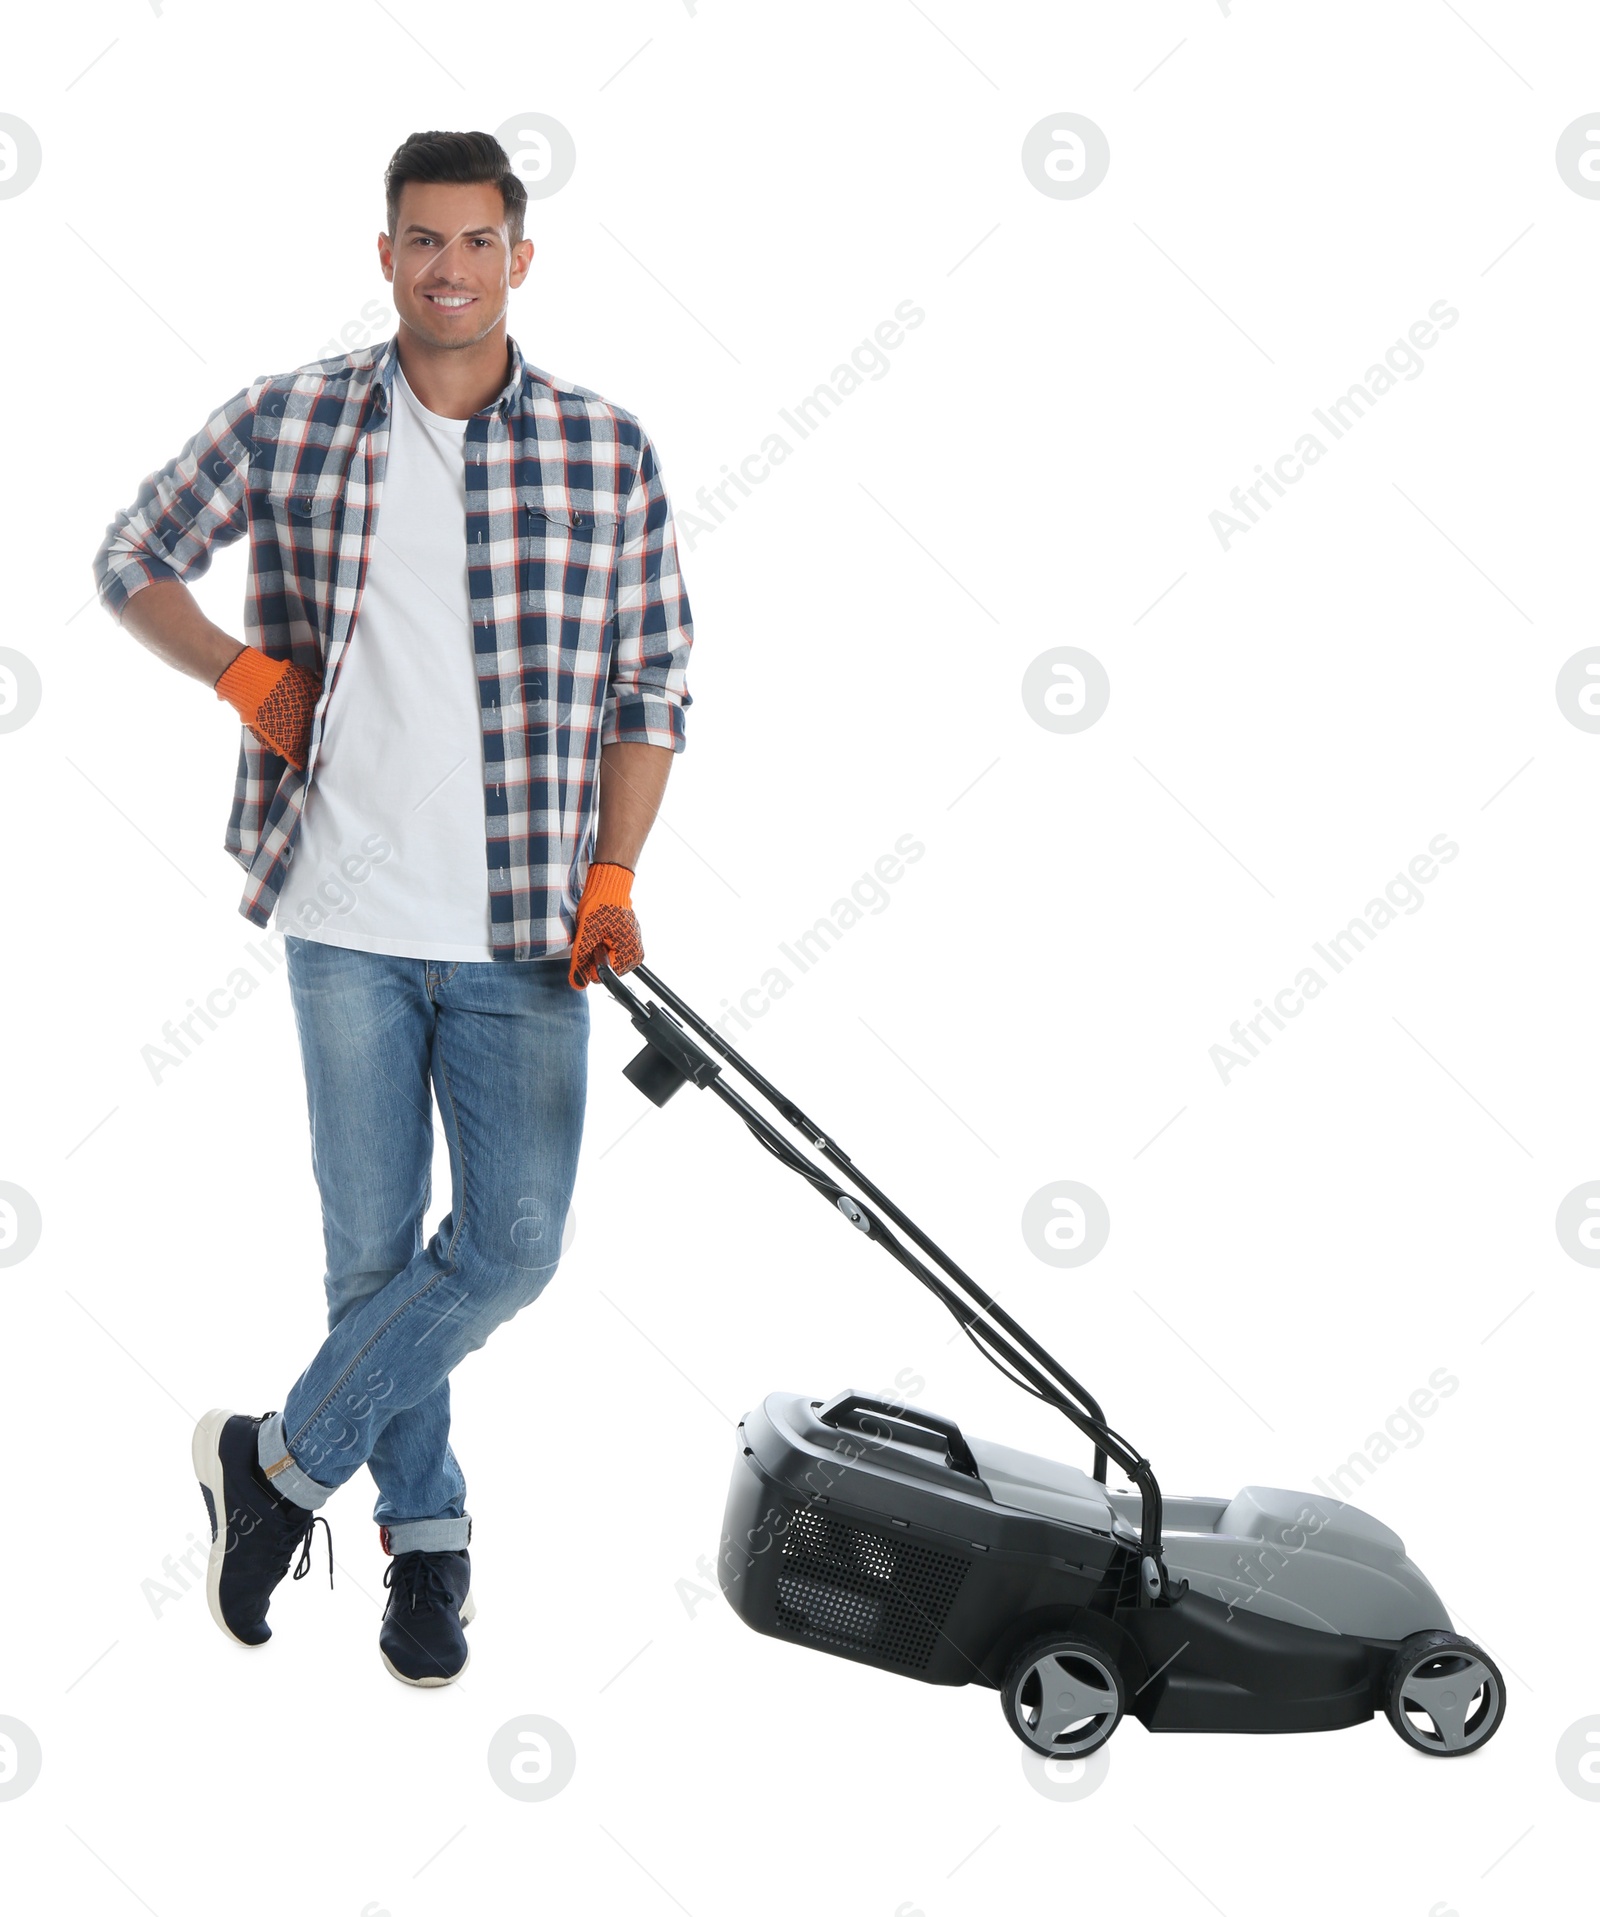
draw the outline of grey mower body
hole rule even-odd
[[[1188,1580],[1191,1588],[1228,1606],[1310,1629],[1397,1640],[1419,1630],[1451,1628],[1447,1611],[1392,1529],[1350,1504],[1311,1493],[1248,1485],[1231,1499],[1166,1496],[1163,1507],[1163,1539],[1168,1570]],[[1091,1513],[1100,1505],[1112,1520],[1121,1519],[1131,1540],[1137,1536],[1139,1498],[1112,1492],[1075,1467],[985,1441],[968,1440],[984,1481],[996,1501],[1025,1510]]]
[[[932,1683],[1001,1685],[1020,1649],[1055,1632],[1087,1637],[1118,1667],[1127,1711],[1153,1730],[1281,1731],[1340,1728],[1382,1712],[1394,1660],[1405,1639],[1451,1628],[1444,1606],[1391,1530],[1355,1508],[1318,1495],[1250,1486],[1231,1499],[1173,1498],[1164,1501],[1163,1541],[1171,1595],[1157,1607],[1142,1601],[1139,1497],[1115,1492],[1076,1467],[962,1434],[949,1420],[845,1393],[828,1402],[774,1392],[742,1422],[718,1565],[723,1592],[747,1624],[765,1633]]]

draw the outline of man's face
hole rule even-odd
[[[512,248],[499,189],[492,184],[407,183],[401,190],[393,240],[385,233],[379,236],[380,263],[393,287],[399,322],[431,347],[447,350],[472,346],[492,332],[505,316],[510,290],[523,282],[532,259],[533,243],[525,239]]]

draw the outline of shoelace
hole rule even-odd
[[[296,1581],[309,1573],[315,1527],[319,1523],[323,1525],[327,1542],[330,1589],[333,1589],[333,1565],[331,1539],[331,1527],[326,1519],[308,1510],[305,1523],[296,1530],[288,1541],[291,1552],[297,1543],[301,1547],[299,1560],[291,1574]]]
[[[392,1558],[383,1578],[384,1587],[393,1589],[397,1579],[410,1610],[416,1610],[420,1596],[424,1609],[451,1608],[455,1603],[455,1594],[434,1560],[435,1554],[418,1551],[398,1555]]]

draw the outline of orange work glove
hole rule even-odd
[[[214,683],[219,698],[233,706],[253,736],[297,770],[305,770],[312,719],[321,684],[291,662],[271,659],[247,644]]]
[[[568,983],[580,990],[598,979],[597,960],[602,956],[620,976],[641,963],[644,956],[639,925],[630,903],[632,869],[608,861],[590,864],[578,906]]]

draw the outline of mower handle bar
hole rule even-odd
[[[1162,1508],[1159,1488],[1148,1461],[1108,1425],[1097,1400],[857,1167],[829,1135],[747,1061],[677,994],[641,963],[629,972],[668,1006],[642,1003],[603,957],[597,961],[597,979],[626,1010],[647,1047],[623,1068],[632,1083],[660,1106],[685,1082],[710,1090],[736,1111],[763,1146],[818,1188],[857,1228],[880,1244],[944,1303],[971,1338],[1021,1386],[1057,1409],[1094,1444],[1094,1478],[1104,1484],[1109,1454],[1141,1492],[1142,1546],[1160,1588],[1166,1588],[1161,1549]],[[962,1297],[909,1251],[851,1193],[827,1178],[724,1078],[721,1066],[688,1036],[679,1018],[761,1093],[830,1163],[844,1174],[959,1286]],[[919,1421],[940,1429],[949,1422],[918,1415]],[[950,1431],[966,1450],[958,1428],[950,1424]]]

